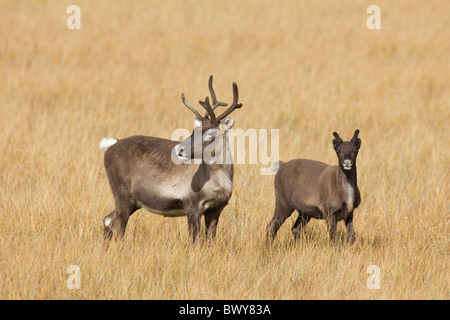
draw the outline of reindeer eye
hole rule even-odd
[[[336,150],[337,154],[340,154],[342,152],[340,150]]]

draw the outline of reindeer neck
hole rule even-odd
[[[225,147],[214,163],[210,164],[206,164],[202,162],[203,165],[207,166],[209,171],[214,172],[222,171],[223,172],[232,179],[234,170],[232,154],[228,143],[228,138],[224,139],[224,143]]]
[[[231,179],[232,179],[234,170],[233,164],[226,164],[228,163],[220,164],[215,164],[217,163],[211,164],[205,164],[203,161],[202,166],[204,166],[204,168],[202,169],[210,171],[211,173],[222,172],[226,174]]]
[[[349,183],[352,187],[356,187],[357,185],[357,172],[356,163],[352,168],[351,170],[344,170],[341,168],[339,168],[343,174],[345,178],[347,183]]]

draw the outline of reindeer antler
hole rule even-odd
[[[227,106],[228,104],[217,100],[215,92],[213,88],[213,75],[210,75],[208,83],[209,90],[211,95],[212,105],[209,104],[209,100],[206,96],[205,101],[199,101],[199,102],[207,111],[207,113],[205,113],[204,117],[207,117],[209,114],[211,118],[211,121],[215,121],[215,115],[214,110],[219,106]]]
[[[217,125],[226,117],[237,108],[241,108],[242,104],[238,103],[238,89],[236,83],[233,83],[233,102],[231,106],[223,113],[217,118],[214,110],[219,106],[227,106],[228,104],[217,100],[215,92],[213,88],[213,77],[214,76],[210,75],[208,84],[210,93],[211,95],[212,105],[211,105],[207,96],[204,101],[199,101],[199,104],[203,106],[207,112],[204,116],[201,116],[199,112],[196,110],[186,101],[184,93],[182,95],[182,100],[186,107],[192,111],[201,122],[209,115],[211,122]]]
[[[221,102],[216,99],[216,95],[214,90],[213,87],[213,75],[210,75],[208,83],[209,90],[211,95],[212,105],[212,109],[214,110],[219,106],[227,106],[228,104],[224,102]]]
[[[200,121],[203,121],[204,119],[205,118],[201,116],[199,112],[195,109],[186,101],[184,93],[182,93],[181,97],[183,102],[185,106],[193,112]]]
[[[214,112],[214,108],[210,105],[208,96],[207,98],[206,96],[205,101],[199,101],[199,104],[203,106],[206,109],[207,113],[205,113],[204,117],[210,116],[211,122],[215,122],[216,120],[215,114]]]
[[[232,86],[233,88],[233,101],[231,106],[223,113],[220,116],[216,117],[216,122],[218,123],[226,117],[232,112],[236,109],[243,107],[241,103],[238,104],[238,97],[239,97],[237,84],[234,82]]]

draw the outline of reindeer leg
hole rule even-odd
[[[330,213],[327,218],[327,222],[330,240],[330,241],[335,242],[336,240],[337,221],[337,219],[334,213]]]
[[[299,240],[302,228],[308,223],[311,218],[310,216],[307,216],[303,214],[303,213],[299,211],[299,213],[298,217],[291,230],[294,236],[294,240],[297,241]]]
[[[216,235],[216,231],[219,218],[224,206],[223,206],[216,210],[211,212],[207,212],[204,214],[205,220],[205,224],[206,230],[205,228],[205,233],[207,240],[211,240],[215,239]]]
[[[113,237],[117,240],[123,239],[126,227],[130,216],[139,208],[136,204],[135,199],[126,188],[121,187],[124,183],[124,179],[114,171],[110,171],[106,168],[108,180],[110,184],[111,190],[114,197],[115,209],[103,219],[104,235],[106,242],[106,249],[110,241]]]
[[[353,226],[353,211],[351,211],[347,216],[345,219],[345,223],[347,230],[347,242],[351,244],[353,244],[355,240],[355,234]]]
[[[294,208],[288,206],[282,203],[281,201],[277,201],[276,203],[274,215],[272,219],[269,223],[266,228],[266,240],[268,244],[272,244],[274,240],[279,229],[286,219],[287,218],[291,215],[294,210]]]
[[[108,244],[111,239],[113,235],[112,227],[111,223],[115,214],[115,210],[111,212],[111,213],[104,217],[103,222],[104,234],[104,238]]]
[[[188,226],[189,234],[192,238],[193,245],[197,242],[198,236],[200,229],[201,218],[202,214],[195,212],[187,215],[188,221]]]
[[[124,235],[128,220],[132,213],[138,209],[134,207],[129,206],[121,207],[117,208],[103,219],[104,237],[108,244],[113,236],[117,240],[122,240]]]

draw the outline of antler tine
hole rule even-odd
[[[216,117],[212,106],[211,106],[209,102],[209,98],[207,97],[206,96],[205,101],[199,101],[199,104],[203,106],[206,110],[207,112],[204,117],[206,117],[209,113],[210,119],[211,117],[211,122],[215,122],[216,121]]]
[[[211,106],[214,111],[218,106],[227,106],[228,104],[226,103],[217,101],[215,92],[213,88],[213,75],[210,75],[208,84],[210,93],[211,94],[212,106]]]
[[[227,103],[217,101],[216,95],[214,89],[213,89],[213,75],[210,75],[208,85],[212,101],[212,105],[211,105],[208,103],[209,106],[210,106],[211,110],[207,109],[208,112],[207,113],[205,113],[204,117],[207,117],[208,116],[208,113],[211,116],[211,120],[213,118],[215,119],[215,113],[214,116],[211,116],[211,110],[213,111],[214,114],[214,111],[218,106],[227,106],[228,105]],[[205,104],[206,104],[206,98],[204,102],[203,101],[199,101],[200,104],[206,109]]]
[[[201,116],[200,113],[191,106],[190,105],[186,100],[185,97],[184,93],[182,93],[181,97],[184,104],[187,108],[193,112],[200,121],[203,121],[204,119],[205,118]]]
[[[226,117],[232,112],[236,109],[242,107],[242,105],[240,102],[238,105],[238,97],[239,97],[237,84],[234,81],[233,86],[233,102],[232,104],[226,111],[216,118],[216,122],[218,123]]]

